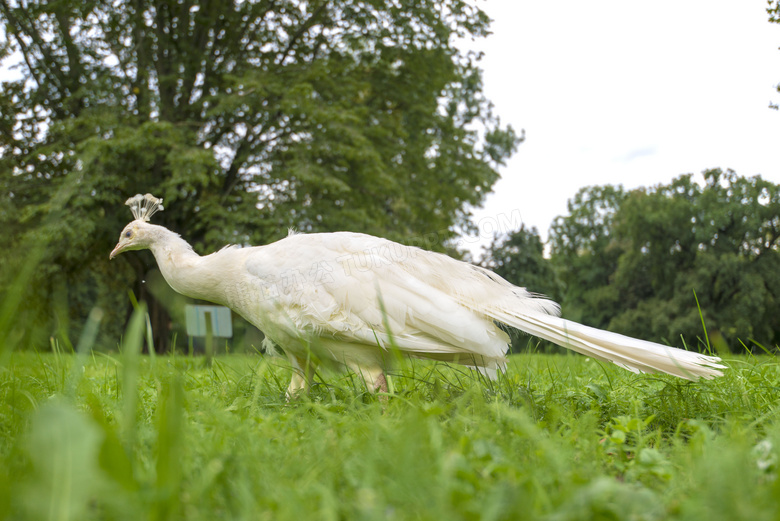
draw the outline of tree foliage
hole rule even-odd
[[[551,261],[556,269],[564,288],[564,300],[567,305],[567,317],[590,324],[604,324],[615,305],[609,301],[610,295],[604,290],[609,284],[611,275],[616,270],[619,252],[614,246],[613,228],[615,216],[622,202],[628,196],[621,186],[591,186],[580,189],[567,204],[568,215],[557,217],[551,225],[550,235]]]
[[[544,295],[559,302],[562,296],[562,285],[554,268],[544,254],[544,245],[535,226],[529,228],[522,227],[503,236],[495,236],[492,242],[485,252],[483,265],[515,285],[526,288],[530,292]],[[528,345],[529,336],[513,329],[510,333],[513,351],[521,351]],[[545,350],[558,348],[552,344],[545,342]]]
[[[485,252],[485,266],[515,285],[526,288],[531,292],[543,294],[557,301],[561,298],[562,289],[561,284],[555,271],[544,255],[544,245],[536,228],[521,226],[521,228],[502,236],[496,236]]]
[[[569,204],[570,215],[556,219],[551,235],[553,259],[566,285],[565,308],[574,310],[586,323],[648,339],[677,344],[681,334],[690,342],[704,334],[696,298],[711,338],[719,347],[742,349],[741,343],[752,349],[755,345],[776,346],[780,341],[780,187],[757,176],[745,179],[732,172],[715,169],[704,172],[702,184],[694,182],[692,175],[681,176],[668,184],[626,193],[611,187],[583,189]]]
[[[7,30],[0,47],[0,60],[15,51],[22,56],[20,81],[3,82],[0,94],[0,222],[8,231],[0,245],[7,252],[17,251],[23,243],[46,244],[45,260],[35,284],[35,307],[60,299],[72,319],[84,318],[84,309],[98,303],[109,311],[109,323],[122,324],[127,302],[124,288],[135,279],[135,292],[145,296],[144,277],[152,264],[149,255],[132,255],[109,266],[106,255],[129,214],[122,205],[128,194],[151,192],[165,199],[167,209],[158,222],[186,235],[198,251],[210,250],[226,243],[262,243],[280,237],[289,226],[308,231],[348,229],[404,240],[468,221],[468,205],[478,204],[497,178],[496,169],[520,142],[511,128],[502,128],[483,95],[477,54],[461,52],[453,45],[457,38],[485,36],[490,22],[484,13],[464,0],[423,1],[407,4],[371,0],[307,1],[120,0],[116,2],[19,0],[0,0],[0,16]],[[65,209],[52,218],[54,194],[69,194],[56,208]],[[41,313],[46,337],[52,330],[49,310]]]

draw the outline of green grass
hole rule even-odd
[[[309,394],[288,405],[283,396],[291,371],[280,359],[234,355],[215,358],[210,368],[201,358],[138,356],[129,347],[123,356],[13,353],[0,368],[0,517],[12,519],[207,519],[448,519],[648,519],[776,519],[780,514],[778,470],[780,375],[775,358],[733,358],[725,378],[692,384],[667,376],[637,375],[581,357],[537,354],[512,356],[508,373],[493,383],[458,368],[423,362],[405,364],[393,374],[394,394],[385,401],[366,393],[354,375],[326,375]]]

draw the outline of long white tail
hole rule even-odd
[[[703,378],[710,379],[723,374],[720,370],[727,367],[719,363],[721,359],[633,338],[619,334],[597,329],[551,315],[537,314],[512,314],[500,312],[493,315],[496,319],[533,335],[588,356],[610,362],[636,373],[642,372],[647,373],[662,372],[693,381]]]

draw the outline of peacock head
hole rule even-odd
[[[125,204],[130,207],[132,213],[135,219],[126,226],[121,233],[119,241],[110,254],[110,259],[112,259],[121,252],[144,249],[149,247],[153,234],[151,233],[154,226],[148,224],[150,219],[153,214],[164,209],[162,203],[162,199],[153,196],[148,193],[144,195],[139,194],[128,199]]]

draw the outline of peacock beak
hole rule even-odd
[[[123,245],[120,241],[111,252],[109,258],[110,260],[120,253],[121,253],[125,245]]]

